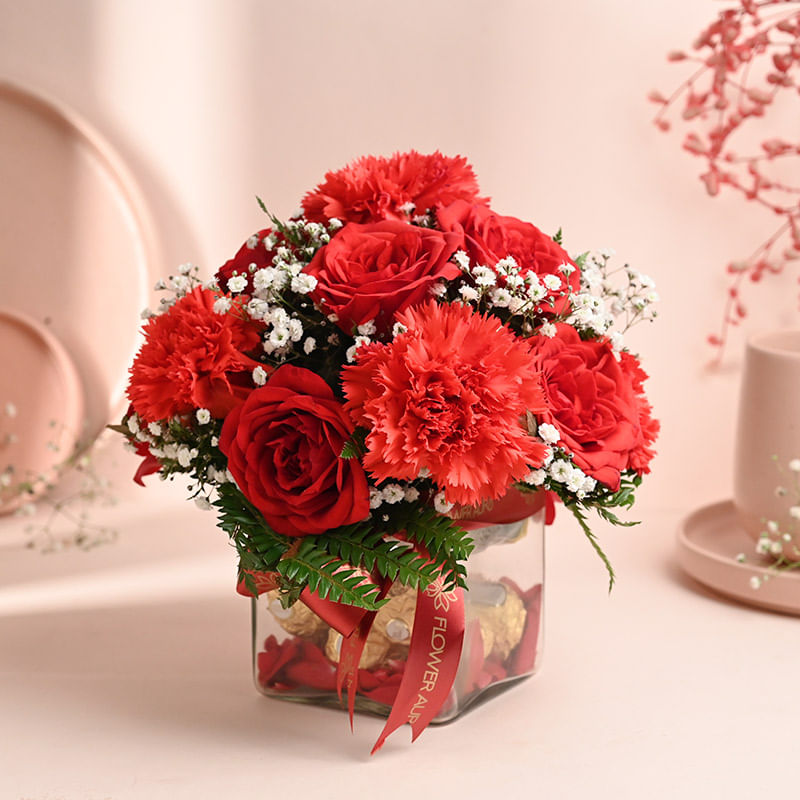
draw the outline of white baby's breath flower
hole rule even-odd
[[[800,472],[800,459],[791,459],[788,465],[789,470],[796,472]]]
[[[288,321],[288,327],[289,337],[292,342],[298,342],[303,336],[304,331],[302,323],[299,319],[293,318]]]
[[[389,504],[395,504],[405,499],[405,493],[402,487],[398,484],[389,484],[382,488],[382,496],[384,501]]]
[[[205,408],[201,408],[196,411],[196,418],[198,422],[202,425],[208,424],[211,420],[211,414],[209,410]]]
[[[479,293],[473,286],[464,285],[459,288],[459,292],[463,301],[468,303],[476,301],[479,297]]]
[[[789,514],[792,518],[796,520],[800,520],[800,506],[796,505],[789,508]]]
[[[583,487],[585,476],[581,470],[573,465],[565,483],[569,491],[576,493],[583,493]]]
[[[273,328],[268,338],[269,343],[276,349],[283,347],[290,341],[290,333],[288,325],[283,325]]]
[[[444,491],[439,491],[434,497],[434,507],[439,513],[446,514],[452,509],[454,504],[446,500],[445,493]]]
[[[503,275],[507,275],[511,272],[518,269],[518,265],[513,256],[509,255],[497,261],[495,268],[498,273]]]
[[[546,297],[547,293],[547,289],[539,282],[534,282],[528,287],[527,292],[529,299],[535,303],[540,301]]]
[[[558,270],[559,271],[566,276],[570,276],[575,269],[575,266],[571,264],[565,262],[559,265]]]
[[[473,271],[473,276],[477,285],[486,287],[493,286],[496,284],[497,277],[494,271],[485,266],[477,266]]]
[[[553,323],[547,322],[541,325],[539,332],[540,334],[548,338],[552,338],[556,336],[557,330],[556,326]]]
[[[538,428],[538,433],[542,440],[548,444],[555,444],[561,439],[560,434],[556,427],[549,423],[542,423]]]
[[[308,336],[305,341],[304,340],[303,349],[306,355],[308,355],[315,350],[316,346],[316,341],[314,337]]]
[[[140,426],[138,417],[134,413],[127,419],[127,427],[131,434],[136,434],[140,431]]]
[[[252,373],[252,377],[253,381],[256,386],[263,386],[266,382],[267,378],[267,374],[265,370],[261,366],[257,366]]]
[[[783,549],[783,545],[779,541],[775,541],[770,544],[770,553],[773,555],[777,555],[781,554]]]
[[[418,500],[420,495],[419,491],[415,487],[411,486],[407,486],[404,491],[404,497],[407,502],[414,502]]]
[[[271,309],[268,303],[264,300],[255,296],[246,304],[247,311],[250,317],[255,320],[262,320],[271,313]]]
[[[197,450],[193,450],[185,446],[180,446],[177,450],[177,458],[178,462],[183,468],[187,468],[190,466],[193,459],[197,454]]]
[[[159,422],[154,421],[147,424],[147,429],[153,436],[158,437],[162,435],[162,428]]]
[[[370,336],[376,333],[377,329],[374,320],[370,320],[367,322],[357,326],[357,331],[359,335],[366,336]]]
[[[547,468],[551,464],[554,459],[555,455],[553,448],[548,447],[545,451],[543,458],[542,465],[543,468]]]
[[[6,402],[4,407],[4,411],[6,415],[10,418],[14,418],[18,415],[18,410],[16,406],[13,402]]]
[[[749,580],[749,584],[752,590],[756,590],[760,588],[761,584],[761,579],[757,576],[752,576]]]
[[[198,496],[194,498],[195,505],[202,510],[207,511],[212,509],[212,505],[206,497]]]
[[[469,256],[464,250],[459,250],[453,255],[453,259],[455,262],[462,270],[467,271],[469,270],[470,262]]]
[[[328,220],[328,226],[329,230],[335,231],[343,227],[343,223],[339,218],[333,217]]]
[[[292,278],[291,285],[291,290],[299,294],[307,294],[313,291],[317,286],[318,281],[315,276],[302,272]]]
[[[446,286],[443,282],[438,282],[430,286],[429,290],[431,295],[437,298],[442,297],[446,292]]]
[[[511,293],[505,288],[495,288],[490,294],[490,299],[493,305],[501,308],[508,307],[512,299]]]
[[[213,311],[217,314],[223,315],[227,313],[230,309],[232,305],[232,302],[230,298],[226,296],[221,296],[215,300],[213,307]]]
[[[148,320],[156,316],[156,313],[146,306],[140,313],[140,319],[144,320]]]
[[[274,284],[279,272],[273,267],[265,267],[256,271],[253,276],[253,285],[256,291],[264,291],[270,288]]]
[[[524,483],[534,486],[539,486],[543,485],[546,479],[547,475],[546,471],[543,469],[536,469],[528,473],[523,480]]]
[[[615,255],[616,251],[612,248],[602,248],[597,251],[600,256],[604,259],[609,259]]]
[[[567,461],[561,459],[557,459],[551,464],[548,471],[551,478],[557,482],[564,483],[568,480],[572,472],[572,465]]]
[[[376,509],[382,505],[384,499],[382,491],[374,487],[370,487],[369,494],[369,505],[370,509]]]
[[[765,526],[768,532],[774,534],[778,533],[779,529],[779,526],[777,522],[773,520],[770,520],[765,523]]]
[[[557,275],[551,274],[547,274],[542,278],[542,282],[547,289],[551,291],[555,291],[559,290],[562,286],[562,281]]]

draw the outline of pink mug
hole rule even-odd
[[[800,400],[800,330],[778,330],[753,336],[747,342],[744,372],[742,377],[734,462],[734,503],[739,522],[751,538],[757,541],[770,522],[772,541],[780,540],[780,535],[786,533],[792,536],[792,541],[783,542],[783,554],[791,560],[798,560],[800,549],[800,520],[792,516],[789,509],[794,505],[800,511],[800,501],[795,490],[800,480],[800,473],[789,468],[800,466]]]

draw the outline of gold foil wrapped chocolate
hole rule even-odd
[[[291,634],[302,638],[314,640],[324,640],[326,634],[329,629],[326,623],[321,619],[307,606],[299,600],[287,609],[283,608],[280,601],[278,592],[274,591],[267,594],[267,605],[270,611],[282,628]]]
[[[363,651],[359,667],[365,669],[374,669],[393,659],[403,659],[407,656],[416,605],[416,590],[396,584],[389,591],[387,603],[378,611]],[[328,658],[338,663],[341,644],[341,635],[332,629],[329,634],[325,651]]]
[[[482,581],[477,579],[471,582],[471,587],[468,593],[468,603],[469,617],[479,621],[484,648],[484,658],[494,655],[503,663],[521,640],[525,626],[527,611],[520,595],[510,586],[503,582]]]

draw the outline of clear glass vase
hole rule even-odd
[[[538,669],[542,647],[542,596],[544,572],[544,515],[541,511],[519,522],[482,527],[470,532],[476,546],[468,561],[468,590],[465,594],[466,631],[457,675],[451,692],[433,723],[442,723],[456,718],[476,701],[486,699],[499,690],[533,674]],[[264,695],[280,699],[340,707],[335,679],[342,636],[300,601],[285,610],[273,591],[252,599],[253,664],[256,687]],[[396,584],[389,590],[389,601],[378,614],[365,645],[359,667],[359,687],[355,709],[388,716],[403,674],[413,627],[417,591]]]

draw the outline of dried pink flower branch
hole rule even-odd
[[[791,177],[800,174],[790,160],[800,155],[800,141],[773,136],[750,146],[744,133],[752,138],[754,120],[763,120],[779,99],[800,93],[797,77],[800,64],[800,0],[742,0],[735,6],[720,12],[716,20],[703,30],[692,46],[693,52],[673,51],[666,56],[670,62],[692,62],[697,68],[669,97],[657,91],[650,92],[647,99],[662,106],[653,121],[661,131],[670,131],[669,113],[682,105],[679,118],[688,128],[682,148],[705,161],[706,167],[700,176],[710,196],[716,196],[724,186],[781,218],[776,229],[746,258],[729,262],[726,269],[731,278],[719,333],[710,335],[708,340],[721,357],[731,325],[736,327],[748,313],[741,296],[745,279],[758,283],[765,275],[782,273],[789,262],[800,259],[800,181]],[[733,138],[751,154],[740,154],[733,149]]]

